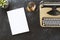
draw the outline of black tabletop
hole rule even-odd
[[[42,0],[9,0],[9,7],[6,9],[4,9],[0,8],[0,40],[60,40],[60,28],[43,28],[40,26],[39,19],[39,4],[40,6],[39,2]],[[35,11],[33,12],[27,12],[25,9],[25,12],[27,19],[29,27],[30,32],[25,33],[16,35],[13,36],[11,33],[10,27],[7,15],[6,11],[7,12],[9,10],[11,10],[22,7],[26,8],[28,2],[29,2],[32,1],[36,3],[37,7]]]

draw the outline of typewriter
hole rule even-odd
[[[39,15],[40,19],[40,26],[43,27],[60,27],[60,2],[47,2],[41,1],[40,4],[39,9],[40,13],[39,11],[40,17]]]

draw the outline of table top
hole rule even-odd
[[[9,3],[9,8],[5,9],[0,8],[0,40],[60,40],[60,28],[43,28],[40,26],[39,15],[39,2],[42,0],[9,0],[10,4]],[[31,1],[34,1],[37,5],[37,9],[33,12],[28,12],[25,10],[28,23],[30,31],[30,32],[25,33],[12,36],[10,28],[8,19],[6,11],[7,13],[8,10],[12,10],[17,8],[24,7],[26,8],[27,3]]]

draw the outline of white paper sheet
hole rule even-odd
[[[28,25],[25,14],[24,8],[23,7],[21,8],[16,9],[9,11],[7,11],[7,13],[9,21],[12,34],[13,35],[15,35],[21,33],[28,32],[29,30]]]

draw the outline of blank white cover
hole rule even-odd
[[[23,7],[21,8],[16,9],[9,11],[7,11],[7,13],[9,21],[12,34],[13,35],[15,35],[21,33],[28,32],[29,30],[26,18],[24,8]]]

